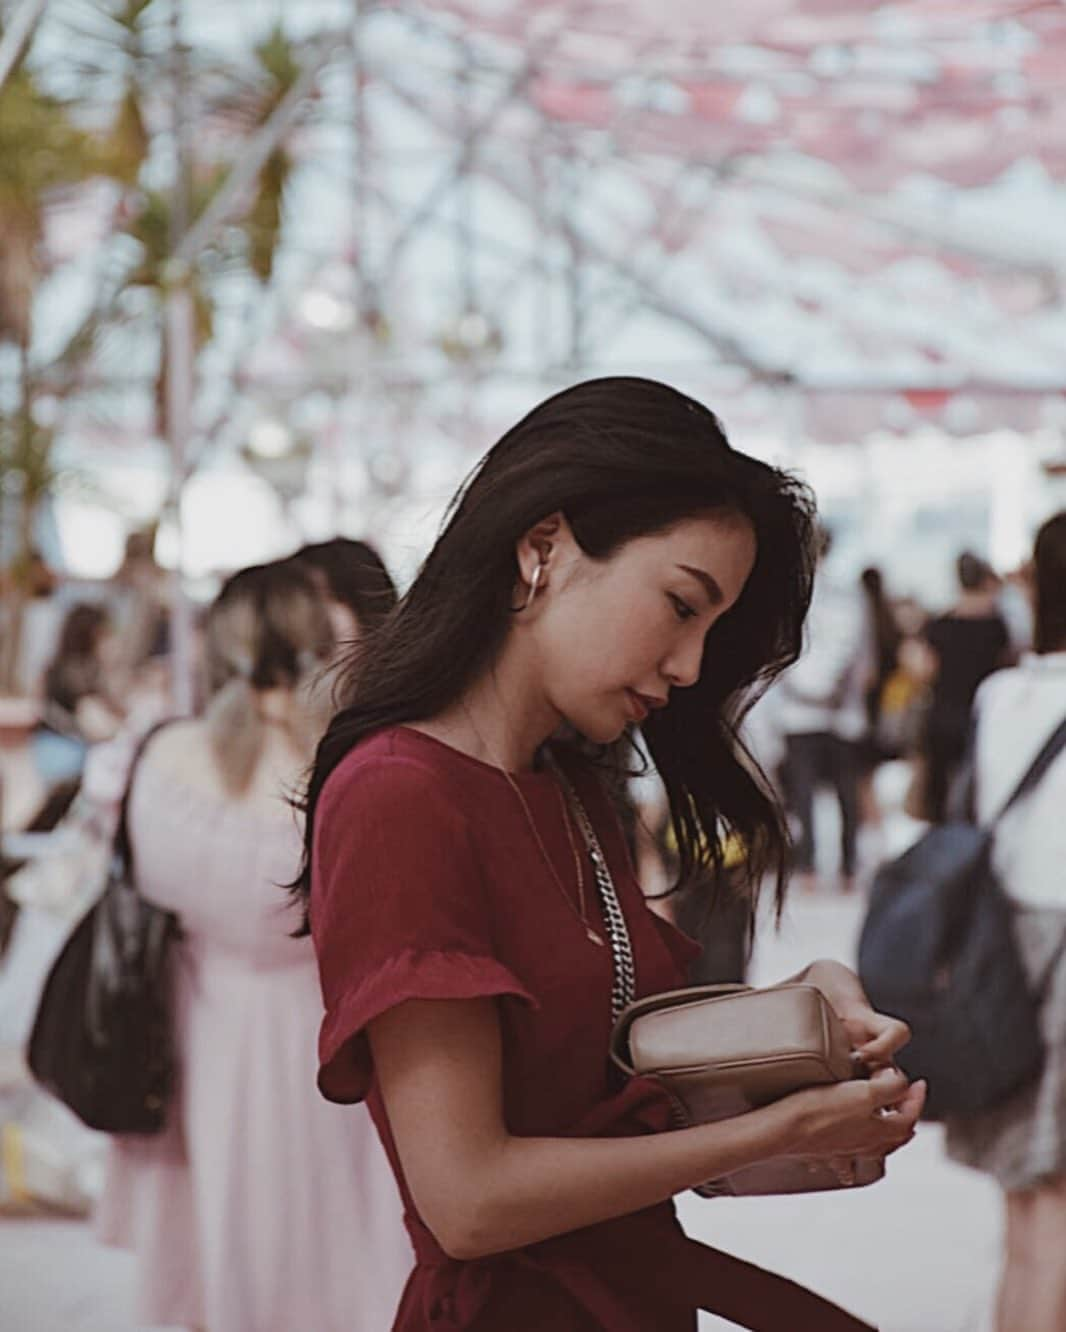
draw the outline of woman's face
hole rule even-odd
[[[673,689],[693,685],[699,678],[706,634],[739,598],[756,559],[756,537],[747,517],[727,510],[685,519],[663,532],[629,541],[607,560],[596,561],[581,551],[564,519],[551,546],[543,594],[535,600],[536,613],[529,626],[548,703],[588,739],[602,744],[618,739],[627,724],[641,722],[654,706],[665,706]]]

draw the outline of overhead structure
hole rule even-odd
[[[740,427],[788,429],[827,442],[932,422],[955,434],[1066,425],[1066,5],[1055,0],[908,0],[882,5],[843,0],[748,0],[738,7],[674,0],[668,8],[641,0],[424,0],[420,3],[305,0],[298,25],[310,51],[328,38],[333,53],[300,138],[274,292],[255,319],[222,323],[200,376],[207,397],[215,377],[239,387],[241,408],[220,421],[205,410],[191,424],[201,450],[244,446],[255,423],[275,421],[337,460],[357,450],[372,494],[389,501],[405,494],[414,468],[434,468],[434,439],[446,456],[486,444],[494,426],[553,387],[596,373],[653,373],[703,395]],[[187,0],[189,41],[235,41],[217,33],[217,5]]]
[[[747,420],[780,415],[785,394],[803,429],[820,438],[855,438],[876,428],[905,429],[925,419],[958,433],[1062,423],[1066,329],[1062,284],[1066,256],[1066,4],[964,0],[858,6],[851,0],[756,0],[741,7],[671,4],[668,18],[643,0],[558,4],[442,0],[428,4],[365,4],[353,30],[355,151],[353,230],[337,253],[358,269],[359,326],[372,334],[363,368],[392,393],[454,398],[457,424],[472,383],[551,383],[614,368],[655,370],[711,392]],[[307,342],[297,323],[286,329],[292,351]]]

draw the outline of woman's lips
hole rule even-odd
[[[641,696],[631,689],[627,689],[626,694],[631,706],[631,711],[633,714],[633,720],[639,723],[645,720],[649,714],[650,710],[648,703]]]

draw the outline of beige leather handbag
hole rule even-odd
[[[797,1090],[865,1075],[853,1062],[847,1032],[820,990],[810,984],[788,983],[761,989],[734,985],[700,986],[657,994],[630,1004],[618,1017],[612,1037],[611,1058],[625,1073],[655,1078],[670,1095],[679,1128],[728,1118],[770,1103]],[[826,1162],[788,1158],[764,1162],[708,1182],[694,1190],[703,1196],[782,1194],[844,1188],[838,1173]],[[854,1187],[873,1183],[885,1174],[882,1158],[858,1158],[854,1162]]]

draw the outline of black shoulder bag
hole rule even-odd
[[[1037,1078],[1045,1060],[1038,1013],[1056,965],[1066,946],[1066,934],[1036,985],[1029,982],[1015,941],[1012,906],[991,865],[995,825],[1018,800],[1033,790],[1066,744],[1066,719],[1045,744],[997,816],[986,828],[959,821],[931,828],[911,849],[878,870],[860,940],[858,972],[874,1008],[907,1021],[913,1038],[896,1059],[909,1078],[928,1078],[927,1118],[974,1114],[1000,1103]]]
[[[159,729],[157,725],[140,740],[128,775],[103,893],[75,927],[50,970],[42,992],[27,1049],[27,1062],[36,1080],[91,1128],[113,1133],[152,1134],[162,1129],[174,1080],[175,1062],[170,1017],[169,944],[179,934],[177,916],[146,901],[137,891],[128,826],[128,809],[134,774],[149,741]]]

